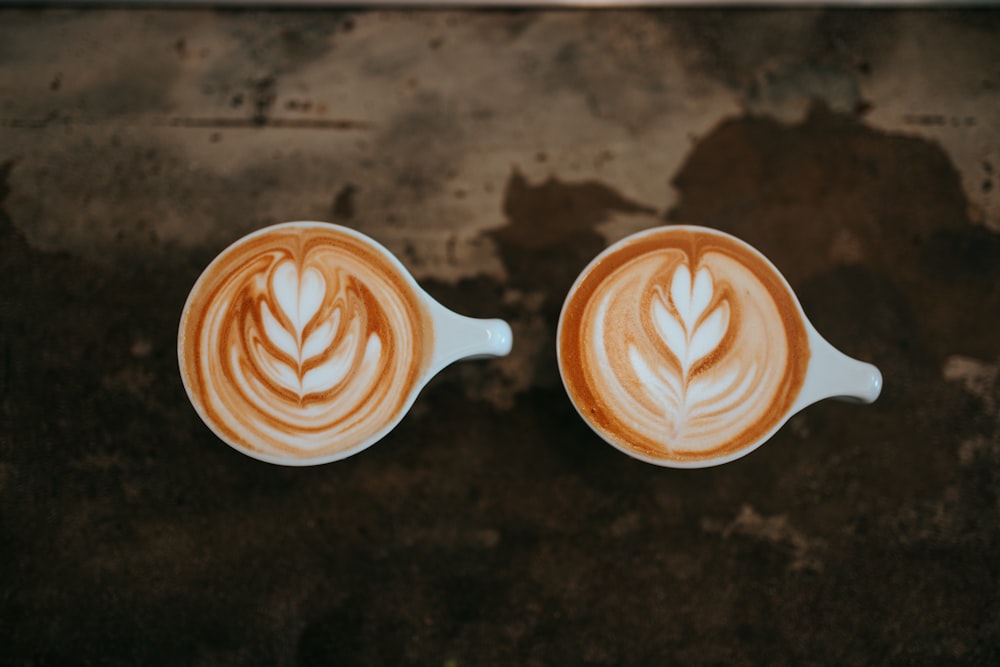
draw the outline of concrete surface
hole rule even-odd
[[[0,665],[725,665],[999,664],[1000,642],[1000,13],[993,11],[749,11],[441,12],[5,10],[0,18]],[[394,250],[434,296],[461,313],[509,318],[517,335],[511,357],[450,367],[428,387],[397,431],[359,456],[323,467],[287,470],[248,459],[215,440],[185,399],[175,364],[175,335],[181,304],[202,267],[228,242],[267,223],[306,218],[336,221],[367,232]],[[559,385],[552,342],[562,296],[581,267],[606,244],[638,228],[681,221],[716,226],[753,242],[784,271],[820,332],[841,348],[882,368],[886,390],[873,407],[824,402],[799,414],[759,451],[721,468],[680,472],[639,464],[599,441],[575,415]]]

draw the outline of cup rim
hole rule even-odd
[[[720,456],[688,461],[661,458],[641,453],[612,440],[608,434],[599,432],[570,394],[563,368],[564,364],[561,343],[567,307],[583,281],[600,262],[623,246],[649,236],[675,231],[690,231],[719,236],[735,242],[761,259],[780,280],[781,284],[790,296],[798,317],[804,326],[808,343],[812,351],[818,334],[806,315],[796,294],[779,268],[761,251],[746,241],[730,233],[711,227],[687,223],[672,224],[668,223],[635,232],[615,241],[591,259],[580,272],[567,292],[561,307],[556,332],[556,355],[560,379],[569,401],[581,418],[593,432],[606,442],[631,457],[660,467],[678,469],[697,469],[719,466],[747,456],[772,438],[788,420],[804,407],[797,404],[807,377],[814,372],[811,358],[807,365],[803,381],[795,398],[783,415],[776,420],[772,428],[754,442],[738,450]]]
[[[256,451],[234,441],[223,433],[219,427],[205,414],[200,400],[196,400],[191,389],[184,359],[185,325],[188,319],[192,300],[202,287],[207,275],[231,250],[268,233],[285,228],[323,229],[342,233],[373,248],[398,271],[425,308],[433,331],[439,326],[431,304],[432,299],[420,285],[399,258],[378,241],[364,233],[339,224],[312,220],[296,220],[267,225],[239,237],[217,252],[213,258],[202,270],[190,289],[184,303],[178,324],[177,349],[179,371],[188,400],[200,418],[221,441],[242,454],[264,462],[292,467],[302,467],[326,464],[347,458],[364,450],[386,437],[403,419],[410,411],[418,395],[435,374],[429,356],[419,377],[414,383],[400,410],[375,433],[349,448],[328,454],[307,457],[279,456]]]

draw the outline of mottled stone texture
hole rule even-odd
[[[312,12],[2,10],[0,31],[0,665],[735,665],[1000,664],[1000,30],[1000,13],[990,11]],[[303,470],[270,466],[242,456],[217,440],[191,410],[178,377],[175,348],[180,307],[201,269],[226,243],[264,224],[303,218],[328,219],[366,231],[395,251],[434,296],[461,313],[508,318],[517,338],[508,359],[454,365],[432,381],[402,424],[385,440],[347,461]],[[873,407],[825,401],[796,416],[763,448],[732,464],[699,471],[672,471],[636,462],[603,443],[577,418],[559,383],[552,340],[563,296],[580,269],[608,243],[632,231],[675,221],[705,224],[739,235],[763,250],[788,277],[817,328],[838,347],[883,369],[885,392]]]

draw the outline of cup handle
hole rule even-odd
[[[511,351],[513,337],[511,327],[506,321],[499,319],[481,319],[464,316],[450,310],[429,298],[435,330],[434,352],[431,366],[435,372],[456,361],[467,359],[492,358],[506,356]]]
[[[873,403],[879,396],[882,390],[883,380],[880,370],[872,364],[855,359],[845,354],[833,346],[813,330],[810,334],[812,352],[806,379],[799,396],[797,409],[827,398],[851,402],[867,404]]]

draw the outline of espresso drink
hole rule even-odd
[[[566,389],[582,417],[603,437],[625,451],[654,462],[691,463],[733,455],[759,442],[782,423],[804,383],[810,354],[807,330],[796,299],[785,281],[765,257],[744,242],[722,233],[697,226],[663,227],[635,235],[604,252],[580,276],[563,306],[558,337],[559,363]]]
[[[360,235],[340,227],[319,223],[291,223],[267,228],[242,239],[219,255],[198,279],[183,312],[178,341],[181,373],[193,405],[213,430],[228,443],[261,458],[287,461],[337,458],[390,428],[408,407],[427,369],[433,344],[433,329],[427,307],[402,267],[388,252]]]

